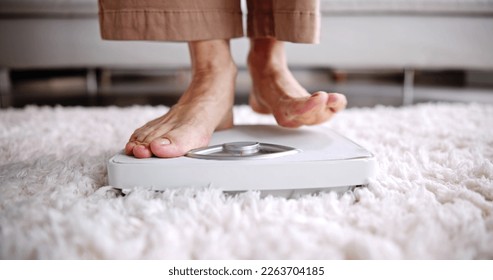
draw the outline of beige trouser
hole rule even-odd
[[[189,41],[219,39],[229,39],[243,36],[242,15],[240,0],[99,0],[99,11],[102,39],[120,40]],[[320,24],[319,7],[319,0],[247,0],[248,13],[247,22],[247,33],[250,38],[273,37],[279,40],[300,43],[317,43],[319,39]]]

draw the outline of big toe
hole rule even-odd
[[[333,112],[336,113],[342,110],[346,107],[347,103],[347,99],[346,98],[343,94],[337,93],[330,93],[328,97],[327,103],[327,107]]]
[[[161,137],[154,140],[150,143],[150,147],[152,154],[158,157],[165,158],[169,158],[182,156],[186,154],[191,149],[199,147],[204,145],[198,145],[192,141],[180,141],[180,138],[173,137],[169,135],[165,137]]]
[[[308,99],[300,99],[298,103],[291,108],[290,114],[292,117],[288,125],[280,124],[285,126],[294,127],[304,125],[314,125],[322,123],[329,120],[334,114],[344,109],[347,103],[346,98],[344,95],[337,93],[328,93],[321,91],[313,93]]]

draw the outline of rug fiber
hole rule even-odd
[[[133,130],[147,121],[165,112],[167,107],[90,108],[40,107],[33,106],[22,109],[5,109],[0,111],[0,258],[5,259],[476,259],[493,258],[493,106],[477,104],[445,104],[424,104],[400,108],[383,107],[347,109],[325,125],[356,141],[374,153],[378,163],[378,173],[367,187],[340,195],[331,192],[291,199],[269,196],[262,198],[258,192],[252,191],[235,195],[226,195],[215,189],[183,189],[158,192],[135,190],[124,196],[107,184],[106,161],[120,150]],[[255,114],[247,106],[237,106],[235,110],[235,122],[239,124],[274,123],[272,117]]]

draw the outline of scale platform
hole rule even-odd
[[[325,190],[345,191],[354,187],[368,184],[368,180],[376,173],[376,162],[372,153],[345,137],[325,127],[319,126],[291,129],[268,125],[240,125],[228,130],[216,132],[212,136],[209,147],[190,151],[186,156],[168,159],[157,158],[137,159],[120,152],[110,159],[108,165],[108,175],[109,185],[122,189],[132,189],[142,187],[158,190],[191,187],[212,187],[228,192],[237,192],[250,190],[271,191],[287,196],[292,196],[293,192],[302,193]]]

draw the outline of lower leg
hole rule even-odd
[[[149,122],[134,132],[130,138],[125,148],[126,154],[141,158],[151,157],[152,155],[160,157],[173,157],[182,156],[192,149],[202,147],[207,145],[214,130],[228,128],[233,125],[232,109],[234,97],[234,87],[236,75],[236,67],[230,54],[229,41],[225,40],[191,41],[189,47],[192,65],[192,82],[179,100],[166,114]]]
[[[345,108],[347,102],[344,95],[335,93],[330,94],[320,91],[313,94],[308,93],[296,80],[288,68],[284,47],[284,43],[273,38],[267,37],[261,38],[251,39],[251,46],[248,58],[248,64],[253,83],[253,88],[250,98],[250,103],[253,109],[260,113],[273,113],[278,123],[283,126],[290,127],[297,127],[303,125],[309,125],[318,124],[328,120],[337,112]]]

